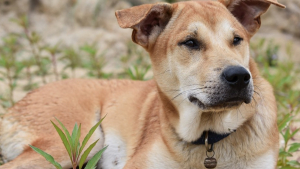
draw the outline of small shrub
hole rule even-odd
[[[79,139],[81,135],[81,124],[78,126],[76,123],[70,136],[70,134],[63,124],[57,119],[56,119],[60,125],[61,127],[60,129],[56,124],[51,121],[51,122],[55,128],[61,139],[67,151],[71,161],[73,169],[76,169],[77,166],[81,169],[86,160],[87,157],[98,141],[99,139],[97,140],[93,143],[83,152],[83,150],[91,136],[100,124],[105,117],[104,116],[97,124],[93,126],[85,137],[81,145]],[[43,151],[38,148],[31,145],[29,145],[32,149],[41,155],[58,169],[62,169],[61,165],[57,162],[56,162],[52,156]],[[94,169],[96,165],[100,159],[103,152],[106,150],[107,146],[106,146],[97,153],[90,159],[85,167],[85,169]],[[80,155],[82,157],[79,159]]]
[[[8,92],[8,97],[4,99],[4,96],[0,97],[3,103],[2,102],[2,106],[7,107],[12,106],[14,105],[13,94],[13,93],[17,86],[18,79],[20,76],[22,69],[23,71],[24,65],[18,60],[17,56],[18,50],[20,47],[17,36],[13,34],[9,34],[9,35],[5,37],[2,39],[4,44],[0,47],[0,68],[3,68],[4,70],[0,71],[0,81],[2,81],[6,82],[9,89]]]
[[[81,50],[88,54],[88,60],[84,62],[84,66],[82,66],[88,70],[88,71],[87,75],[91,77],[101,78],[105,78],[106,79],[111,77],[112,75],[112,73],[105,73],[104,74],[103,69],[107,62],[106,61],[104,57],[106,52],[106,51],[101,52],[103,53],[98,54],[97,55],[98,51],[95,44],[91,45],[86,44],[80,48]]]
[[[296,118],[300,111],[300,92],[298,89],[294,89],[294,84],[300,84],[299,76],[300,68],[296,66],[295,62],[290,61],[278,62],[277,59],[278,51],[280,47],[272,41],[266,41],[265,39],[261,39],[256,43],[251,44],[252,49],[252,53],[254,57],[258,63],[261,72],[264,77],[270,82],[274,89],[275,96],[277,101],[278,113],[278,127],[281,135],[283,139],[283,146],[280,148],[278,161],[277,165],[279,169],[293,169],[300,168],[300,163],[295,160],[290,159],[295,156],[295,152],[299,151],[300,146],[299,139],[298,142],[293,137],[299,132],[299,128],[292,128],[294,122],[299,121]],[[291,44],[287,44],[286,49],[286,53],[290,56],[292,55]]]

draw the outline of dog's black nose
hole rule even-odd
[[[231,86],[238,89],[241,89],[245,87],[249,84],[250,80],[250,76],[251,77],[249,73],[245,68],[238,66],[232,66],[225,69],[222,75],[224,77],[224,81]]]

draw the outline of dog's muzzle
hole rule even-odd
[[[245,88],[249,85],[251,76],[249,72],[244,68],[239,66],[232,66],[225,69],[222,74],[222,80],[231,88],[240,91]]]
[[[244,67],[238,66],[230,66],[225,68],[221,74],[220,79],[213,87],[208,88],[202,93],[206,93],[206,97],[205,102],[202,102],[197,96],[192,94],[188,97],[189,101],[193,103],[202,109],[221,108],[230,108],[239,106],[243,103],[247,104],[251,102],[252,98],[253,90],[253,86],[251,82],[251,75]]]

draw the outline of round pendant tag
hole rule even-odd
[[[204,166],[208,169],[212,169],[216,167],[217,165],[217,160],[215,158],[211,157],[207,158],[204,160]]]

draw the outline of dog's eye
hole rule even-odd
[[[234,36],[233,45],[235,46],[239,45],[243,40],[243,38],[236,36],[235,38]]]
[[[188,40],[182,43],[183,44],[188,47],[192,49],[199,49],[199,44],[196,40],[192,39]]]

